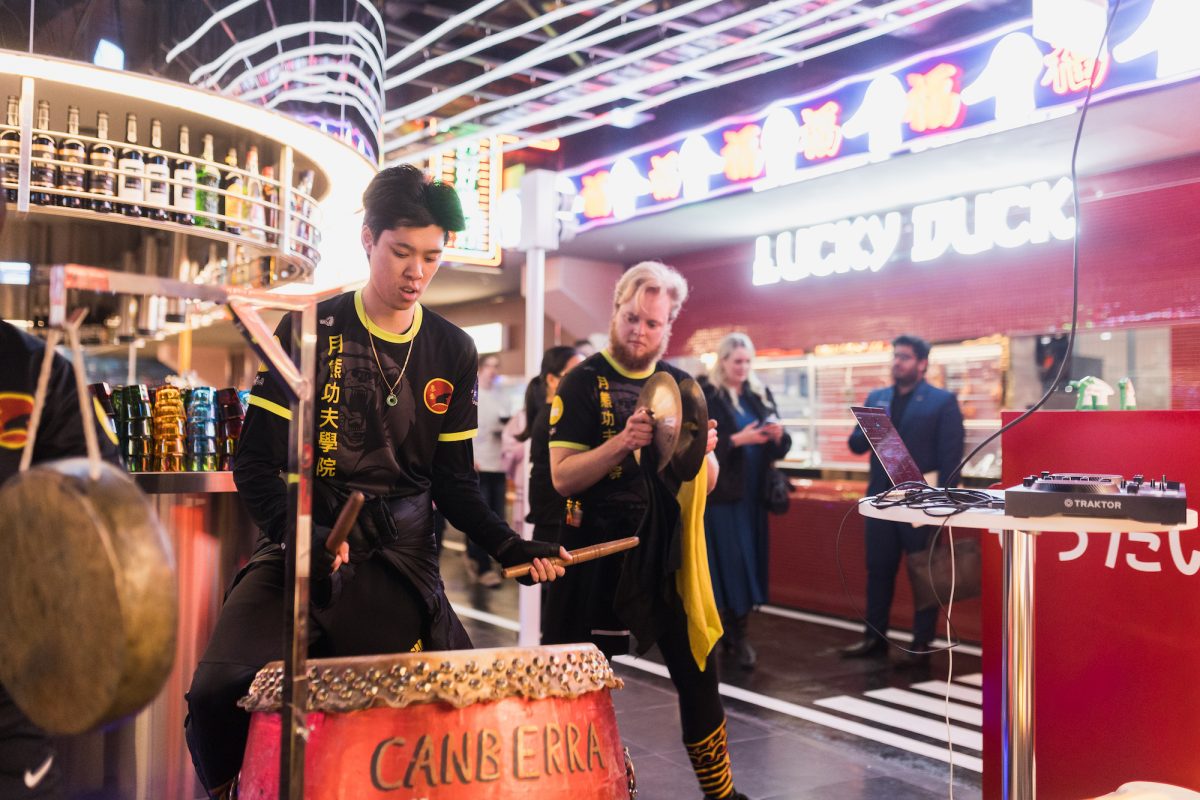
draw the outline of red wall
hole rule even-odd
[[[1076,535],[1048,532],[1036,537],[1034,579],[1034,719],[1038,797],[1067,800],[1100,796],[1131,780],[1161,782],[1200,791],[1200,693],[1195,690],[1196,664],[1200,662],[1200,594],[1197,590],[1200,534],[1184,530],[1174,541],[1167,534],[1131,535],[1089,534],[1080,554]],[[1200,447],[1200,413],[1172,411],[1104,412],[1047,411],[1033,415],[1003,436],[1003,485],[1011,485],[1039,470],[1158,475],[1182,481],[1190,491],[1189,506],[1196,507],[1195,487],[1200,486],[1200,464],[1194,455]],[[1001,793],[1001,553],[997,537],[984,535],[983,676],[984,765],[982,794],[986,800],[999,800]]]
[[[733,327],[747,331],[759,349],[810,349],[819,344],[888,339],[901,332],[912,332],[934,341],[958,340],[996,333],[1017,334],[1059,330],[1070,320],[1072,243],[1050,243],[965,257],[953,255],[923,265],[894,260],[877,273],[850,273],[757,287],[751,285],[752,235],[744,245],[680,255],[669,260],[688,277],[692,293],[671,335],[673,354],[712,351],[718,338]],[[1200,156],[1082,180],[1080,319],[1083,326],[1177,325],[1200,321]],[[1200,407],[1194,392],[1176,399],[1187,407]],[[1200,387],[1196,374],[1178,373]]]

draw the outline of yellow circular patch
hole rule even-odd
[[[427,383],[423,394],[425,404],[430,412],[436,414],[445,414],[449,407],[454,387],[450,382],[442,378],[434,378]]]
[[[551,425],[556,424],[561,418],[563,411],[563,403],[560,395],[556,395],[553,400],[549,417],[549,421]]]

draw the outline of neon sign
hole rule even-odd
[[[752,273],[755,286],[860,271],[878,272],[899,253],[905,229],[911,229],[907,257],[913,263],[931,262],[953,251],[961,255],[974,255],[994,249],[1070,240],[1075,234],[1075,215],[1066,211],[1072,201],[1072,184],[1067,177],[1054,182],[1042,181],[1029,186],[1016,186],[978,194],[971,198],[959,197],[914,206],[906,216],[898,211],[840,220],[756,238]]]
[[[444,251],[444,258],[447,262],[480,266],[499,266],[502,258],[497,229],[496,212],[499,201],[502,149],[498,141],[493,138],[469,142],[434,158],[430,170],[445,182],[453,185],[462,205],[466,228],[460,232],[452,233]]]
[[[1194,46],[1195,31],[1200,29],[1200,0],[1160,0],[1122,6],[1109,34],[1111,49],[1097,55],[1104,24],[1104,4],[1094,0],[1035,0],[1034,21],[1022,20],[963,43],[944,47],[773,105],[758,114],[726,118],[695,131],[666,138],[565,172],[587,199],[579,222],[582,230],[733,193],[759,191],[945,144],[1052,119],[1080,106],[1090,86],[1095,99],[1118,96],[1195,78],[1200,72],[1200,47]]]

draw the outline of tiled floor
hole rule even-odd
[[[737,788],[754,800],[933,800],[951,796],[944,713],[947,657],[935,655],[932,668],[915,672],[899,670],[882,661],[842,661],[836,650],[858,639],[856,631],[759,611],[752,616],[751,636],[759,652],[759,668],[747,674],[731,663],[721,663],[732,760]],[[614,666],[626,687],[613,695],[620,733],[635,762],[641,800],[670,800],[701,797],[680,740],[676,695],[652,652],[644,659],[619,661]],[[516,591],[511,582],[495,590],[467,585],[460,551],[446,549],[441,563],[449,592],[477,647],[515,645]],[[956,746],[953,797],[969,800],[980,798],[979,748],[978,657],[955,654],[952,717]]]

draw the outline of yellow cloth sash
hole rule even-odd
[[[706,456],[695,479],[682,485],[677,496],[681,512],[681,566],[676,575],[676,587],[686,613],[690,647],[699,669],[704,670],[708,655],[724,633],[715,601],[710,575],[704,525],[704,516],[707,494],[707,460]]]

